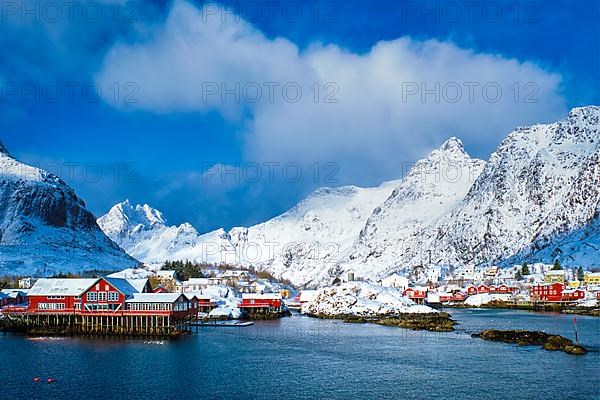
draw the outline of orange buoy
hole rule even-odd
[[[40,380],[40,378],[38,377],[34,377],[33,381],[35,382],[39,382]]]
[[[48,378],[47,381],[49,383],[53,383],[54,381],[54,379],[52,378]]]

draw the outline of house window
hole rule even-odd
[[[90,302],[97,301],[98,297],[96,292],[88,292],[87,295],[87,301],[92,301]]]
[[[115,302],[119,300],[119,296],[118,292],[108,292],[108,301],[113,302]]]
[[[107,292],[98,292],[98,301],[106,301],[107,297]]]
[[[77,310],[81,310],[81,303],[75,303],[74,305],[74,309]]]

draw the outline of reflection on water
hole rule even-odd
[[[369,324],[348,324],[331,320],[320,320],[297,316],[277,321],[264,321],[248,327],[232,328],[198,327],[190,336],[171,341],[118,338],[43,338],[34,340],[12,335],[0,335],[0,371],[3,398],[76,399],[90,397],[90,393],[100,393],[106,398],[149,399],[251,398],[276,399],[283,397],[295,399],[399,398],[406,399],[498,399],[500,390],[503,398],[550,399],[595,399],[600,397],[600,353],[591,353],[580,358],[558,352],[547,352],[536,347],[522,347],[473,339],[469,334],[485,329],[517,329],[540,330],[574,338],[573,316],[500,310],[448,310],[459,323],[456,333],[436,333],[406,330]],[[581,343],[598,351],[600,347],[600,318],[578,317],[577,322]],[[51,384],[44,382],[49,376],[56,381]]]

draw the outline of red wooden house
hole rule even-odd
[[[480,293],[490,293],[490,287],[484,284],[482,284],[477,287],[477,292]]]
[[[128,280],[119,278],[100,278],[79,296],[75,301],[74,308],[84,313],[96,313],[120,311],[125,311],[125,302],[135,294],[138,293],[138,289],[131,284]]]
[[[460,292],[456,292],[453,296],[452,300],[455,301],[463,301],[467,298],[467,294]]]
[[[421,287],[416,288],[408,287],[403,293],[403,295],[409,298],[415,302],[419,304],[425,303],[424,302],[427,295],[427,288]]]
[[[544,284],[532,286],[531,292],[532,298],[550,302],[558,302],[562,300],[562,293],[564,289],[564,284],[557,282],[550,284]]]
[[[141,280],[131,280],[107,277],[105,278],[83,279],[39,279],[28,293],[29,302],[27,312],[32,313],[94,315],[93,316],[109,315],[113,316],[122,315],[173,315],[178,316],[189,311],[189,303],[188,298],[180,294],[173,296],[165,296],[170,294],[156,294],[151,292],[151,287],[148,283]],[[179,304],[185,301],[185,305]]]
[[[478,290],[476,286],[475,286],[472,285],[467,288],[467,294],[470,295],[474,295],[478,293]]]
[[[126,308],[124,314],[129,315],[169,316],[175,318],[182,318],[193,315],[194,311],[190,307],[190,302],[186,295],[181,293],[137,293],[125,301]]]
[[[452,300],[453,299],[453,295],[449,293],[441,293],[440,292],[439,297],[440,302],[447,302]]]
[[[238,306],[238,308],[247,310],[251,312],[261,311],[278,312],[282,310],[282,301],[281,294],[277,293],[267,293],[263,294],[253,293],[243,293],[242,296],[242,302]]]
[[[511,293],[513,292],[515,288],[512,288],[504,284],[500,284],[502,285],[498,286],[497,291],[499,293]]]
[[[76,310],[75,302],[79,303],[79,310],[81,310],[81,297],[84,292],[96,283],[99,279],[39,279],[28,292],[28,307],[27,311],[30,313],[74,313]]]
[[[583,290],[579,289],[570,289],[566,290],[563,290],[562,295],[562,301],[573,301],[580,300],[585,298],[585,293]]]
[[[217,307],[217,303],[214,299],[207,295],[198,295],[197,298],[198,311],[201,312],[209,312],[213,309]]]

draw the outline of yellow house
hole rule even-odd
[[[569,281],[568,283],[568,287],[572,289],[575,289],[580,287],[581,286],[581,282],[578,280],[574,280],[576,281]]]
[[[546,273],[544,277],[544,282],[549,283],[555,283],[557,282],[561,283],[565,283],[565,271],[563,270],[551,270]]]
[[[584,281],[586,285],[599,285],[600,283],[600,273],[596,272],[597,273],[585,272],[584,277]]]

